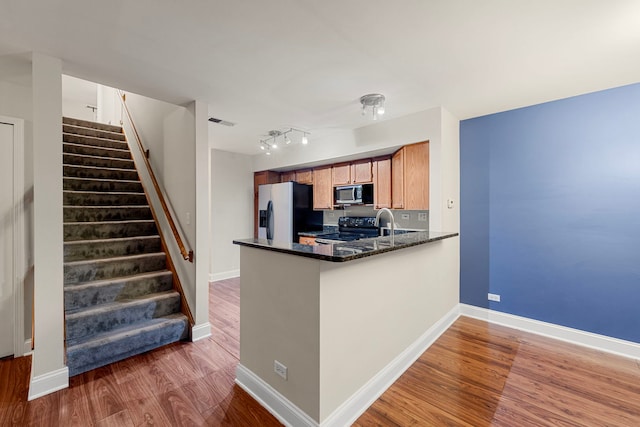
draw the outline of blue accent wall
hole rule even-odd
[[[461,302],[552,323],[640,343],[640,84],[627,86],[462,121],[460,127],[461,187]],[[487,302],[488,292],[501,294],[501,303]]]

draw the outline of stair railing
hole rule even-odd
[[[183,259],[193,263],[194,253],[192,249],[188,249],[184,242],[187,240],[178,229],[174,220],[163,192],[156,178],[148,158],[149,156],[149,150],[145,150],[138,132],[134,123],[130,112],[126,104],[126,95],[122,90],[117,90],[124,111],[131,126],[132,130],[140,151],[144,154],[143,158],[147,169],[163,210],[179,249]]]

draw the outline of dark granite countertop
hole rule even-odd
[[[329,234],[337,233],[338,231],[338,226],[324,225],[323,230],[311,231],[307,231],[299,232],[298,235],[300,236],[313,237],[317,237],[322,235]]]
[[[233,240],[234,244],[300,256],[335,262],[349,261],[396,250],[432,242],[458,236],[458,232],[446,232],[423,231],[394,235],[394,245],[391,245],[390,236],[364,239],[353,241],[313,246],[294,243],[253,238],[247,239]]]

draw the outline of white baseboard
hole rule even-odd
[[[31,354],[33,350],[32,349],[32,341],[31,339],[27,339],[26,341],[25,339],[23,350],[23,356],[25,356]]]
[[[314,420],[247,368],[239,364],[236,370],[236,383],[246,391],[280,421],[287,426],[330,427],[340,427],[353,424],[367,409],[381,395],[406,371],[459,316],[459,309],[457,305],[451,310],[407,348],[365,384],[323,421],[319,423]]]
[[[40,375],[34,377],[32,370],[28,396],[28,401],[30,401],[62,389],[68,388],[69,384],[69,372],[66,366],[63,368]]]
[[[211,336],[211,324],[208,322],[197,325],[193,325],[191,333],[191,341],[194,342],[204,339]]]
[[[321,423],[321,427],[339,427],[351,425],[423,354],[455,321],[459,316],[459,309],[457,305],[426,331],[414,342],[372,378],[340,406]]]
[[[303,411],[263,380],[241,364],[239,363],[236,369],[236,383],[283,424],[288,427],[319,427],[318,422],[314,420]]]
[[[464,304],[459,304],[460,310],[460,314],[497,324],[556,339],[614,354],[635,359],[640,359],[640,344],[558,325],[523,317]]]
[[[210,273],[209,276],[209,281],[211,282],[215,281],[228,279],[238,277],[240,276],[240,271],[241,270],[237,269],[236,270],[232,270],[224,272],[216,273]]]

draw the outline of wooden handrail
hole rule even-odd
[[[136,128],[129,110],[126,104],[126,95],[123,91],[118,90],[123,106],[133,130],[135,138],[140,149],[143,154],[143,158],[151,179],[168,222],[178,246],[183,259],[193,263],[194,254],[192,250],[187,250],[179,233],[173,218],[169,210],[162,191],[151,167],[148,157],[148,151],[144,149],[138,132]]]

